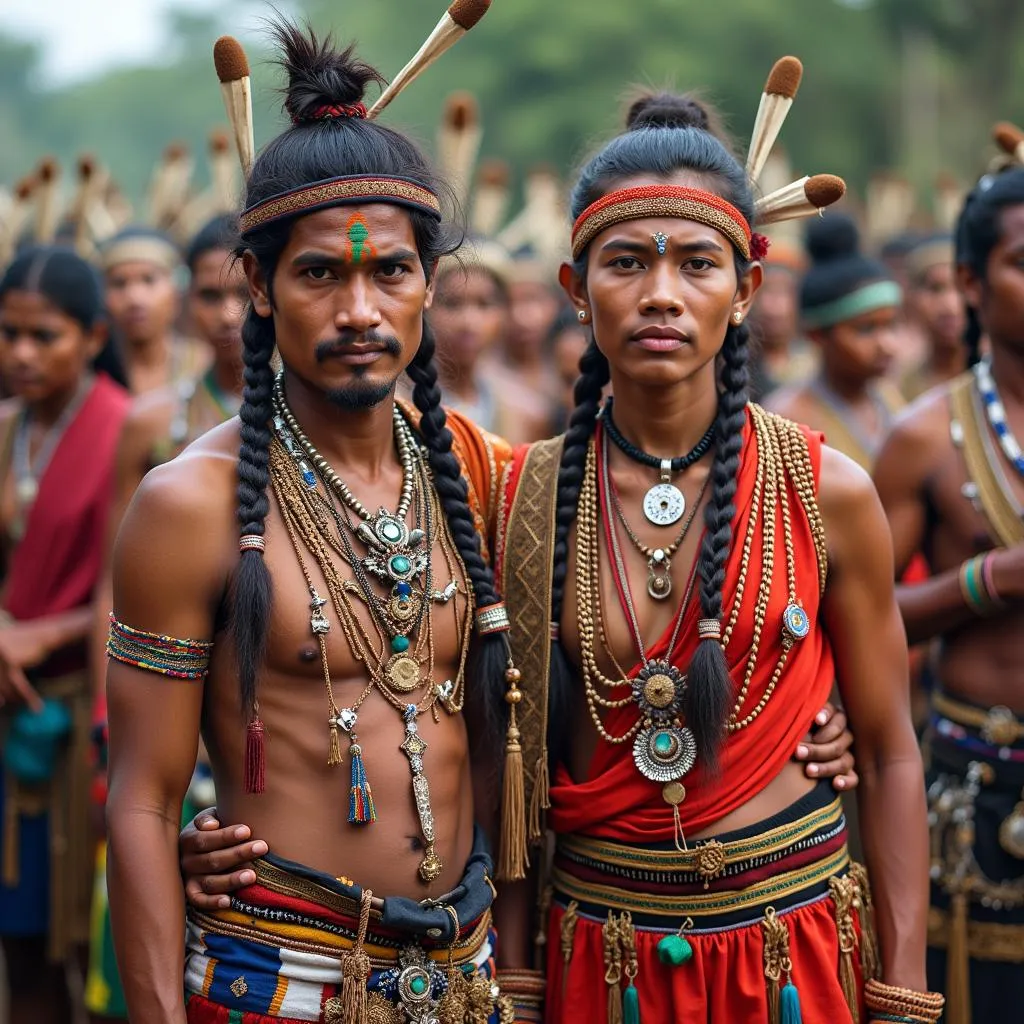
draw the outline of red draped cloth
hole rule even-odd
[[[818,562],[812,531],[794,487],[788,484],[796,574],[796,594],[812,624],[808,637],[794,644],[775,692],[752,725],[728,736],[723,748],[720,774],[712,779],[697,765],[683,780],[688,794],[679,809],[685,834],[705,830],[753,798],[781,772],[834,686],[834,663],[829,641],[819,621],[820,601]],[[639,927],[636,932],[640,1018],[644,1024],[768,1022],[763,929],[759,923],[689,935],[695,955],[683,968],[666,967],[657,956],[657,944],[666,933]],[[585,778],[576,783],[562,765],[553,775],[548,823],[557,834],[576,834],[640,846],[673,841],[673,814],[662,797],[662,786],[641,776],[633,762],[630,745],[614,746],[600,740]],[[605,1022],[607,1011],[602,921],[581,913],[574,926],[571,957],[567,966],[560,941],[565,908],[557,893],[549,915],[547,1024],[575,1024],[580,1021]],[[839,981],[840,952],[833,901],[828,897],[787,912],[793,970],[805,1024],[848,1024],[852,1020]],[[775,553],[770,596],[755,670],[740,718],[757,705],[769,683],[782,648],[782,614],[789,601],[781,510],[777,510]],[[735,601],[743,543],[751,513],[758,459],[756,438],[748,415],[739,469],[732,542],[724,589],[724,622]],[[742,610],[725,653],[737,691],[740,687],[753,638],[753,609],[762,576],[762,537],[759,523],[754,532]],[[685,611],[674,661],[685,672],[695,648],[699,602],[693,601]],[[636,720],[638,710],[633,704],[605,712],[604,721],[612,735],[622,735]],[[804,429],[816,486],[820,471],[822,436]],[[671,628],[647,652],[649,660],[666,657]],[[515,465],[509,477],[510,490],[519,482]],[[626,696],[624,687],[609,698]],[[858,988],[861,970],[855,957]]]
[[[11,554],[3,592],[2,606],[15,620],[28,620],[69,611],[87,605],[92,599],[103,561],[108,517],[114,489],[115,457],[119,434],[130,405],[129,393],[105,376],[99,374],[80,409],[63,434],[40,481],[38,493],[28,515],[24,535]],[[67,671],[72,668],[62,657],[60,666],[47,665],[47,670]]]
[[[808,637],[794,644],[775,692],[753,725],[730,735],[723,749],[720,776],[709,779],[699,763],[684,779],[688,795],[679,809],[684,833],[702,831],[749,801],[780,773],[830,694],[834,680],[833,658],[827,637],[818,624],[819,604],[818,562],[812,532],[794,488],[789,489],[796,574],[796,593],[813,625]],[[549,823],[556,833],[574,833],[632,843],[671,841],[674,833],[672,812],[662,797],[662,787],[639,774],[628,748],[599,741],[586,778],[575,784],[564,767],[558,769],[552,783]],[[757,664],[740,719],[758,704],[770,680],[781,651],[783,611],[789,602],[782,538],[782,515],[777,509],[776,546],[771,593],[760,643]],[[748,418],[739,468],[732,544],[726,572],[723,621],[727,621],[734,601],[744,539],[749,521],[758,461],[755,436]],[[744,607],[725,653],[737,690],[741,684],[753,637],[753,607],[762,575],[762,539],[760,525],[755,530],[745,588]],[[702,612],[696,599],[685,610],[674,662],[685,672],[697,643],[696,623]],[[638,710],[633,703],[606,712],[603,720],[611,735],[622,735],[636,721]],[[805,430],[817,483],[821,448],[821,436]],[[665,658],[672,631],[671,625],[647,653],[649,660]],[[609,691],[610,700],[627,696],[625,686],[619,691]],[[631,677],[643,666],[635,665]]]

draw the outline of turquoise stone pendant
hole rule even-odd
[[[667,936],[658,942],[657,952],[660,962],[668,966],[679,967],[693,958],[693,949],[691,944],[683,935],[676,934]]]

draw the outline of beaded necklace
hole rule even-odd
[[[740,685],[725,730],[730,734],[750,726],[760,715],[775,692],[792,647],[810,633],[811,623],[797,595],[789,485],[793,486],[809,522],[817,556],[819,592],[824,592],[828,563],[824,532],[816,501],[812,466],[798,426],[751,404],[750,419],[756,438],[757,467],[732,606],[720,641],[724,650],[728,647],[743,609],[754,537],[760,526],[762,555],[761,574],[751,614],[753,630]],[[601,719],[601,709],[616,710],[638,702],[634,690],[638,682],[626,678],[610,679],[603,674],[594,655],[597,629],[605,646],[600,580],[598,449],[594,438],[588,450],[578,508],[576,578],[581,666],[588,709],[598,735],[611,744],[636,743],[642,734],[653,740],[659,729],[647,726],[643,706],[636,722],[620,736],[609,733]],[[774,575],[777,518],[782,520],[788,600],[779,627],[781,634],[780,654],[762,695],[752,707],[747,708],[749,691],[758,662]],[[662,741],[662,749],[647,749],[638,770],[648,777],[649,762],[674,761],[678,769],[689,746],[674,736]],[[677,845],[686,848],[680,825],[679,805],[687,793],[677,777],[663,783],[662,796],[674,812]],[[659,682],[651,691],[660,702],[663,688],[672,705],[681,687],[673,684],[671,692]],[[614,691],[629,687],[625,697],[603,696],[599,687]],[[674,640],[666,657],[670,659]]]
[[[988,359],[981,359],[973,368],[978,391],[983,402],[990,427],[997,438],[1005,456],[1020,476],[1024,477],[1024,454],[1008,423],[1004,406],[1000,399]]]
[[[660,481],[648,490],[643,500],[644,515],[653,525],[669,526],[681,519],[687,506],[683,494],[671,481],[671,474],[680,472],[699,461],[710,449],[715,436],[715,423],[711,424],[703,436],[691,450],[684,455],[670,459],[661,459],[646,452],[634,445],[618,430],[612,415],[613,398],[609,396],[601,412],[601,419],[608,436],[621,451],[634,461],[659,470]]]
[[[406,586],[383,602],[372,588],[365,562],[352,549],[351,534],[359,535],[344,506],[340,511],[333,502],[340,494],[318,471],[310,471],[302,456],[326,463],[308,441],[302,446],[280,416],[271,445],[270,474],[281,513],[310,595],[310,627],[319,644],[328,702],[329,765],[341,765],[339,732],[348,734],[351,772],[348,821],[361,826],[377,819],[357,730],[358,711],[375,688],[402,716],[405,734],[400,747],[409,759],[414,799],[426,848],[418,872],[425,883],[435,880],[444,868],[438,855],[429,787],[422,759],[428,745],[419,733],[417,719],[429,710],[437,721],[437,704],[453,715],[463,707],[465,670],[472,620],[468,605],[460,620],[458,602],[453,602],[456,627],[461,640],[457,678],[437,685],[433,680],[434,653],[433,622],[427,603],[448,604],[459,588],[455,580],[442,592],[431,592],[434,524],[439,524],[440,546],[450,569],[457,563],[465,580],[465,570],[447,533],[424,460],[403,417],[396,416],[396,443],[408,453],[409,506],[422,529],[426,549],[423,587],[415,592],[416,579],[397,581]],[[329,601],[318,593],[302,553],[303,546],[313,555],[327,585],[328,595],[354,659],[364,664],[369,680],[352,706],[338,708],[331,684],[326,642],[331,624],[323,610]],[[351,603],[354,598],[364,602],[370,611],[378,641],[370,636]],[[332,554],[351,567],[354,579],[343,578]]]

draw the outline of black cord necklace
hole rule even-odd
[[[609,396],[602,410],[601,417],[610,440],[631,460],[659,470],[660,482],[649,489],[644,497],[643,510],[646,518],[656,526],[673,526],[684,514],[686,505],[684,495],[671,481],[671,474],[680,472],[696,463],[709,452],[715,437],[715,423],[711,424],[703,436],[689,452],[682,456],[670,459],[660,459],[640,449],[625,438],[615,425],[612,413],[613,400]]]

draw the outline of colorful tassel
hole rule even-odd
[[[330,726],[329,756],[328,765],[332,767],[338,766],[342,763],[338,727],[333,722]]]
[[[798,990],[790,979],[782,989],[780,995],[780,1024],[802,1024],[802,1014]]]
[[[360,745],[353,742],[349,749],[351,768],[351,777],[350,800],[348,822],[352,824],[367,824],[376,821],[375,808],[371,790],[366,775]]]
[[[640,1013],[638,993],[635,985],[631,983],[626,989],[623,995],[623,1024],[640,1024]],[[799,1019],[794,1024],[800,1024]],[[784,1020],[782,1024],[788,1024]]]
[[[257,713],[247,726],[244,779],[246,792],[252,794],[262,794],[265,789],[266,776],[265,733],[264,726]]]

